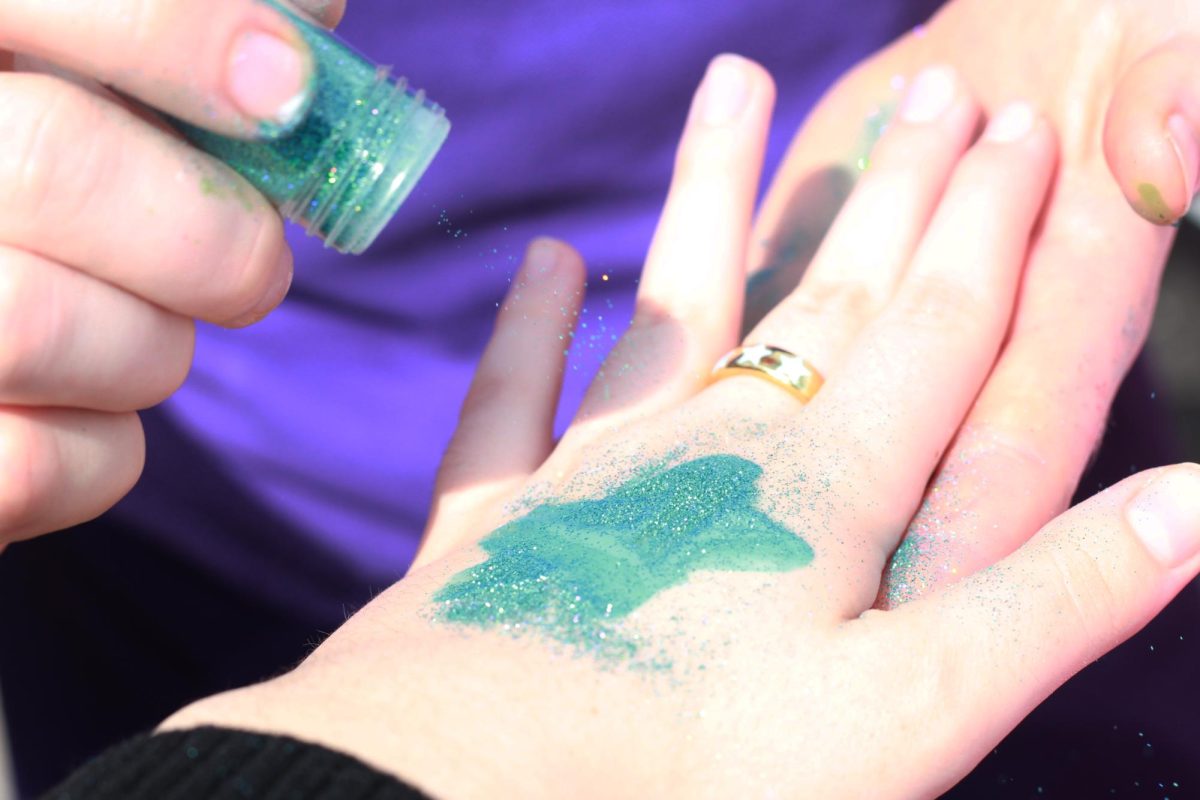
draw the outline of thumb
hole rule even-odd
[[[1181,37],[1172,40],[1146,54],[1132,66],[1119,81],[1107,114],[1104,135],[1104,150],[1108,164],[1122,191],[1136,211],[1151,222],[1162,224],[1174,222],[1187,212],[1200,179],[1200,39]]]
[[[951,587],[889,613],[901,641],[931,643],[914,657],[937,664],[939,674],[959,676],[939,686],[938,706],[948,710],[945,733],[958,743],[965,770],[982,757],[1032,709],[1073,674],[1142,628],[1200,571],[1200,465],[1165,467],[1133,476],[1054,519],[1023,547],[991,568]]]

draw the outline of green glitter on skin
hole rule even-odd
[[[1137,188],[1144,214],[1161,222],[1165,222],[1173,218],[1171,212],[1157,187],[1150,183],[1140,183]]]
[[[393,83],[384,71],[326,31],[273,0],[263,0],[289,17],[311,52],[313,60],[313,87],[308,107],[295,127],[283,132],[266,125],[260,132],[270,138],[250,141],[223,136],[177,120],[170,120],[195,146],[224,161],[277,206],[283,215],[301,224],[340,252],[360,253],[369,246],[412,189],[448,135],[449,124],[439,106],[425,100],[423,93],[411,93],[402,79]]]
[[[640,643],[623,631],[619,622],[664,590],[685,583],[695,571],[784,572],[804,567],[812,561],[813,551],[803,539],[755,507],[759,497],[756,483],[763,470],[753,462],[728,454],[694,459],[672,467],[653,467],[642,471],[601,499],[541,504],[522,517],[495,530],[480,542],[488,560],[453,577],[435,596],[437,621],[485,629],[502,629],[514,634],[532,631],[608,662],[627,661],[639,656]]]
[[[858,149],[859,155],[853,160],[860,173],[870,168],[870,157],[876,145],[888,128],[896,110],[896,103],[884,103],[873,110],[866,118]]]

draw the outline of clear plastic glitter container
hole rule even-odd
[[[450,124],[441,108],[419,91],[411,91],[404,78],[392,79],[387,68],[377,66],[334,35],[276,3],[270,3],[293,21],[312,52],[314,65],[313,99],[298,124],[279,137],[249,141],[223,136],[173,119],[173,123],[193,144],[228,164],[271,200],[285,217],[298,223],[340,252],[359,254],[372,243],[414,187],[448,135]]]

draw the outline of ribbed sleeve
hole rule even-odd
[[[141,736],[119,744],[73,773],[64,783],[44,796],[49,800],[246,800],[429,800],[426,795],[346,755],[294,739],[219,728],[208,727]]]

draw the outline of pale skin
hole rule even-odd
[[[897,588],[886,574],[880,604],[921,595],[1008,554],[1066,506],[1103,430],[1110,403],[1149,329],[1161,267],[1175,232],[1161,225],[1184,214],[1197,187],[1200,155],[1190,130],[1200,130],[1196,86],[1200,86],[1200,51],[1186,34],[1200,27],[1200,4],[1182,1],[1150,4],[1120,0],[1042,3],[967,1],[947,4],[929,23],[860,65],[829,93],[796,137],[757,221],[750,257],[752,271],[778,260],[763,243],[788,240],[795,229],[823,229],[820,184],[813,176],[845,162],[845,143],[857,141],[862,120],[896,97],[895,81],[909,79],[921,65],[941,61],[955,64],[989,112],[1020,97],[1040,108],[1060,133],[1060,162],[1042,227],[1032,247],[1012,332],[988,381],[946,455],[947,464],[970,464],[969,481],[978,496],[930,503],[930,514],[956,509],[948,518],[916,520],[916,528],[939,530],[934,555],[904,572],[911,584]],[[811,323],[801,348],[820,357],[841,352],[849,335],[886,297],[874,279],[828,280],[813,274],[804,290],[815,298],[798,317]],[[866,314],[846,313],[832,325],[820,315],[832,296],[835,304],[862,301]],[[935,476],[932,488],[953,491],[961,471]],[[1152,209],[1144,202],[1143,184],[1153,186],[1162,203]],[[802,256],[791,263],[791,287],[807,262]]]
[[[862,264],[876,244],[851,224],[887,201],[894,248],[869,276],[886,296],[825,363],[829,381],[807,407],[766,381],[736,377],[709,384],[701,371],[669,373],[648,392],[640,375],[616,372],[590,394],[576,423],[555,447],[549,437],[562,362],[559,341],[581,299],[583,267],[574,251],[549,239],[535,243],[500,317],[442,475],[436,513],[413,572],[347,622],[294,671],[276,680],[202,701],[167,720],[165,729],[216,724],[292,735],[340,749],[443,798],[589,796],[925,797],[952,786],[1033,707],[1066,678],[1143,625],[1200,569],[1200,467],[1184,465],[1139,474],[1060,516],[993,568],[895,610],[873,610],[883,568],[994,363],[1014,313],[1034,229],[1058,164],[1054,129],[1026,103],[994,113],[981,140],[971,143],[982,109],[953,71],[940,68],[922,99],[908,99],[821,249],[811,277],[827,257]],[[514,635],[437,620],[432,597],[452,576],[484,559],[477,541],[515,514],[524,495],[558,498],[597,494],[606,476],[616,481],[682,444],[689,455],[734,454],[761,465],[762,505],[813,546],[811,565],[778,574],[709,570],[647,600],[625,624],[671,653],[671,670],[650,674],[568,650],[536,632]],[[639,348],[673,347],[657,337],[685,336],[688,356],[707,364],[738,339],[739,305],[727,296],[743,279],[756,179],[774,91],[768,76],[752,62],[728,55],[715,61],[697,95],[679,152],[675,178],[647,261],[639,301],[656,309],[637,339]],[[811,308],[803,290],[786,298],[748,337],[790,346],[812,336],[794,307]],[[498,457],[497,479],[485,484],[470,472]],[[690,294],[668,291],[683,268],[692,276]],[[822,487],[814,502],[796,480]]]

